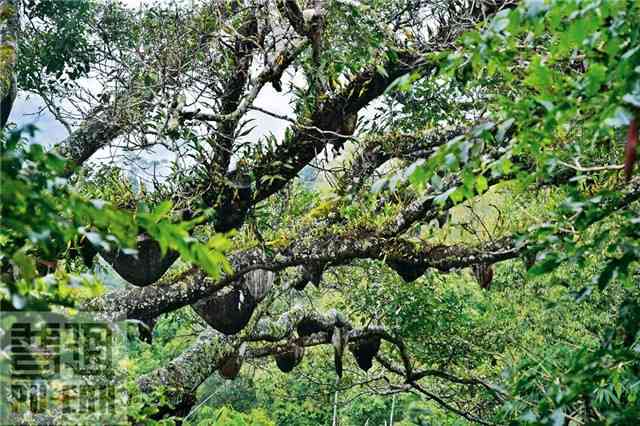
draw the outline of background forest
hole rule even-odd
[[[640,0],[204,0],[147,2],[136,7],[109,0],[0,0],[0,124],[3,128],[0,165],[0,287],[2,363],[12,350],[4,336],[19,312],[90,313],[95,319],[119,321],[127,337],[116,367],[124,378],[116,398],[125,398],[121,420],[55,409],[29,414],[28,402],[7,398],[0,401],[0,409],[17,411],[10,424],[350,425],[640,425],[640,181],[636,164],[640,102]],[[32,102],[67,131],[60,142],[15,113],[14,102]],[[45,364],[50,354],[33,351],[34,359]]]

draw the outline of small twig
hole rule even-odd
[[[248,109],[257,111],[278,119],[290,122],[296,127],[301,129],[315,131],[319,133],[324,134],[331,135],[339,138],[351,140],[358,142],[358,139],[351,135],[347,135],[338,133],[333,131],[320,129],[319,127],[313,126],[309,126],[300,124],[294,119],[288,116],[275,113],[260,107],[250,106]]]
[[[580,172],[590,172],[605,171],[609,171],[622,170],[625,165],[609,165],[586,167],[581,166],[576,160],[575,165],[573,165],[565,162],[558,159],[558,163],[564,166]]]

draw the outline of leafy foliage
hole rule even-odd
[[[288,376],[278,371],[269,355],[280,345],[303,342],[302,336],[270,336],[256,343],[248,332],[239,335],[252,345],[236,382],[212,374],[200,384],[189,412],[182,414],[186,424],[261,425],[369,424],[438,425],[460,425],[483,421],[501,424],[634,424],[640,416],[639,303],[640,181],[630,173],[633,128],[640,106],[640,2],[631,0],[528,0],[500,12],[454,42],[455,28],[441,38],[425,23],[460,12],[458,3],[404,1],[328,2],[321,50],[303,49],[290,68],[305,76],[305,85],[290,84],[294,119],[273,114],[292,124],[281,139],[272,134],[250,141],[253,119],[244,117],[254,78],[255,56],[271,67],[285,56],[271,54],[292,27],[308,25],[248,8],[158,7],[131,14],[116,5],[28,1],[29,17],[38,21],[22,42],[20,85],[27,90],[64,94],[68,83],[87,76],[110,45],[132,83],[127,106],[116,113],[125,149],[144,151],[160,144],[177,156],[168,182],[132,183],[118,167],[104,166],[72,182],[62,177],[67,165],[58,155],[22,141],[20,131],[5,134],[2,143],[2,222],[0,250],[2,302],[13,310],[76,302],[81,288],[95,295],[101,288],[72,255],[87,242],[100,251],[135,252],[136,235],[149,235],[165,252],[178,251],[181,261],[167,273],[167,294],[193,263],[214,280],[232,271],[224,253],[244,254],[278,273],[274,287],[256,309],[251,324],[271,321],[303,305],[323,312],[336,307],[358,329],[384,328],[385,340],[371,370],[361,372],[349,352],[343,358],[345,375],[336,380],[333,349],[311,341],[303,362]],[[207,325],[188,307],[158,316],[150,344],[134,337],[129,343],[131,375],[189,375],[190,349]],[[399,249],[374,246],[385,239],[422,252],[427,259],[408,259],[417,264],[450,249],[476,261],[456,265],[476,266],[484,248],[508,239],[514,243],[497,265],[482,265],[491,272],[490,287],[480,288],[469,271],[454,267],[407,273],[412,264],[388,261]],[[154,404],[168,402],[175,389],[158,388],[148,395],[133,387],[129,416],[136,421],[153,421],[163,414]],[[370,100],[357,98],[378,85],[382,100],[360,115],[358,125],[342,136],[342,126]],[[416,210],[430,208],[428,220],[418,219],[393,236],[391,230]],[[217,234],[215,222],[242,215],[231,235]],[[241,359],[237,336],[217,336]],[[358,249],[339,251],[361,242],[368,258],[357,259]],[[186,353],[186,365],[161,368]],[[295,161],[311,152],[317,154],[298,169]],[[320,251],[326,247],[344,253],[345,260]],[[410,70],[387,84],[399,65]],[[200,108],[222,111],[223,117],[210,118]],[[202,91],[202,104],[184,95]],[[261,30],[246,37],[238,35],[259,25]],[[278,90],[280,74],[267,81]],[[177,414],[158,421],[169,423],[181,416]],[[234,291],[247,283],[238,279]]]
[[[228,241],[222,235],[211,237],[205,245],[190,235],[191,230],[207,216],[176,223],[171,217],[171,204],[164,203],[154,209],[143,206],[135,214],[114,208],[104,201],[98,199],[88,200],[72,190],[65,178],[66,162],[54,153],[45,151],[41,145],[24,143],[21,130],[6,133],[2,141],[0,167],[2,186],[2,228],[0,232],[0,259],[3,271],[2,282],[2,302],[11,301],[15,309],[23,309],[47,300],[51,294],[57,302],[72,303],[72,291],[67,283],[67,267],[58,268],[57,259],[70,252],[84,239],[98,250],[110,251],[121,248],[127,253],[136,254],[134,237],[141,228],[157,240],[164,252],[170,249],[178,251],[186,261],[193,261],[213,276],[218,276],[223,269],[230,270],[223,253],[228,249]],[[59,281],[52,275],[46,275],[47,271],[54,272]],[[29,127],[25,130],[33,134],[35,128]],[[57,293],[49,289],[53,283]]]

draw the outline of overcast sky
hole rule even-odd
[[[19,126],[31,123],[36,125],[39,131],[33,141],[50,147],[62,140],[68,135],[66,128],[58,122],[44,107],[44,103],[38,96],[21,94],[16,101],[9,120],[14,122]],[[246,115],[255,120],[252,124],[255,128],[247,137],[251,140],[256,140],[260,137],[269,134],[274,134],[279,140],[283,137],[285,129],[290,123],[253,110]],[[262,90],[254,104],[259,107],[263,108],[277,114],[291,116],[293,111],[289,103],[291,97],[277,92],[268,83]],[[159,149],[153,153],[144,155],[144,160],[157,161],[166,165],[166,160],[171,158],[166,151]],[[110,156],[110,151],[104,150],[96,153],[93,158],[96,162]],[[141,0],[121,0],[130,7],[137,7],[141,4]],[[284,80],[288,80],[285,75]]]

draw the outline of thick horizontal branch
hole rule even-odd
[[[329,328],[334,328],[338,316],[334,313],[323,315],[306,309],[302,307],[296,307],[276,320],[261,319],[256,325],[254,332],[244,335],[226,336],[210,328],[203,331],[192,345],[165,366],[157,369],[139,379],[138,384],[142,391],[149,393],[160,387],[168,388],[168,399],[171,404],[178,406],[187,398],[194,394],[199,385],[219,368],[221,362],[225,357],[237,355],[241,360],[280,353],[287,349],[286,342],[261,348],[257,350],[241,349],[243,342],[254,342],[264,340],[273,342],[286,340],[292,336],[296,326],[305,318],[312,318],[321,322]],[[298,341],[300,345],[309,346],[330,343],[329,334],[321,332],[315,335],[308,336]]]
[[[310,117],[303,117],[288,139],[272,151],[260,156],[250,173],[255,178],[255,191],[250,197],[250,202],[242,202],[241,208],[237,208],[237,190],[212,186],[210,182],[196,183],[195,188],[207,188],[202,200],[221,211],[215,227],[218,232],[241,226],[250,207],[280,190],[289,182],[330,143],[340,144],[345,141],[335,134],[350,136],[355,129],[355,114],[379,96],[400,76],[412,71],[427,73],[436,65],[427,62],[422,55],[426,52],[399,51],[394,59],[385,64],[385,71],[381,72],[380,67],[371,65],[355,76],[343,91],[326,100],[320,98]],[[245,113],[265,83],[279,77],[304,48],[304,43],[282,52],[271,66],[258,75],[251,83],[251,89],[243,96],[250,60],[253,42],[240,40],[236,72],[229,81],[222,96],[222,111],[209,117],[197,111],[184,113],[183,118],[194,118],[222,120],[218,133],[221,138],[215,145],[220,148],[215,160],[221,168],[220,173],[224,174],[232,151],[229,146],[239,117]],[[58,147],[58,151],[70,160],[73,165],[81,164],[99,149],[123,133],[124,127],[115,120],[108,120],[114,115],[116,104],[103,106],[102,112],[96,112]],[[487,18],[484,12],[469,20],[469,14],[464,13],[464,25],[455,25],[457,17],[451,16],[449,28],[444,28],[434,40],[442,39],[448,42],[438,46],[435,42],[429,50],[447,48],[451,31],[458,33],[476,21]],[[248,34],[256,33],[255,21],[250,20],[240,29]],[[147,275],[157,277],[163,274],[170,263],[159,262],[163,269]],[[191,298],[182,293],[179,301]],[[226,215],[228,210],[233,210],[233,214]],[[502,2],[490,2],[495,6]]]
[[[516,257],[521,249],[512,239],[508,238],[478,247],[468,247],[461,245],[417,245],[398,238],[388,238],[365,236],[348,237],[331,235],[322,238],[296,241],[289,246],[269,256],[258,250],[243,251],[228,256],[234,272],[214,282],[199,270],[176,283],[165,285],[153,285],[143,288],[132,288],[124,290],[118,290],[88,302],[85,308],[102,312],[108,316],[142,320],[154,318],[163,313],[169,312],[197,301],[202,298],[212,295],[224,287],[232,284],[245,274],[256,269],[279,271],[292,266],[325,264],[344,265],[356,259],[373,259],[384,260],[389,264],[422,270],[433,268],[443,271],[470,266],[479,263],[493,263]]]
[[[258,269],[277,271],[293,266],[304,265],[345,265],[356,259],[374,259],[383,260],[403,276],[420,275],[429,267],[444,271],[479,264],[490,264],[517,257],[524,248],[524,242],[506,238],[478,247],[470,247],[462,245],[416,245],[395,236],[410,224],[437,214],[438,210],[433,204],[434,194],[426,194],[403,210],[383,235],[328,235],[312,239],[301,238],[269,255],[255,249],[238,252],[229,257],[234,272],[214,281],[198,270],[178,282],[167,285],[153,285],[143,288],[132,288],[111,293],[88,303],[87,308],[103,312],[108,315],[145,320],[190,304],[215,293],[226,286],[231,285],[248,272]],[[640,178],[633,178],[623,189],[622,197],[603,200],[603,211],[612,212],[640,199]]]
[[[390,343],[409,364],[413,363],[401,339],[396,337],[380,326],[371,326],[364,328],[353,328],[339,312],[333,311],[323,314],[302,306],[297,306],[274,320],[263,318],[258,321],[250,332],[243,335],[225,336],[209,328],[203,331],[194,343],[166,366],[157,369],[137,380],[142,392],[150,392],[161,387],[167,389],[168,402],[175,407],[180,407],[187,401],[193,402],[193,396],[198,386],[217,370],[224,367],[225,361],[232,357],[240,368],[243,362],[250,359],[258,359],[281,354],[289,351],[294,347],[309,347],[332,344],[332,330],[336,327],[344,327],[347,334],[347,342],[354,343],[373,338],[379,338]],[[414,383],[426,377],[436,377],[450,383],[468,386],[486,386],[481,380],[462,379],[444,371],[436,370],[420,370],[413,373],[395,365],[386,357],[380,355],[376,357],[384,369],[402,376],[406,383]],[[318,331],[308,335],[298,335],[296,331],[302,322],[311,320],[318,325]]]
[[[56,152],[68,161],[67,175],[72,174],[75,167],[80,166],[99,150],[123,134],[124,130],[124,126],[113,118],[118,105],[114,104],[107,107],[105,110],[99,109],[82,122],[77,129],[55,147]]]

